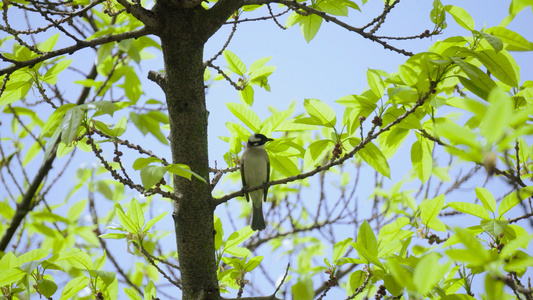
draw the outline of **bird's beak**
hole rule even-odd
[[[267,138],[267,141],[273,141],[275,140],[271,138]]]

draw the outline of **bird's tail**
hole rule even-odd
[[[252,230],[262,230],[266,228],[265,220],[264,219],[262,209],[262,203],[261,203],[257,206],[253,205],[253,210],[252,215],[251,226]]]

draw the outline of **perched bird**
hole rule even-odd
[[[269,181],[270,175],[270,163],[269,158],[264,146],[268,141],[273,141],[273,139],[269,138],[262,134],[255,133],[249,137],[245,150],[241,158],[241,174],[243,187],[255,187]],[[254,230],[262,230],[266,228],[262,210],[262,201],[266,201],[268,191],[268,187],[246,193],[245,192],[248,203],[252,197],[253,210],[252,214],[251,227]]]

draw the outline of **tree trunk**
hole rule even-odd
[[[205,41],[198,32],[202,26],[201,21],[204,9],[198,7],[189,9],[176,7],[165,1],[159,1],[156,13],[162,25],[159,34],[165,63],[165,82],[164,87],[168,108],[170,124],[170,143],[173,162],[186,164],[209,183],[207,136],[207,114],[203,76],[204,72],[203,57],[203,49]],[[209,185],[193,177],[190,181],[182,177],[174,176],[174,190],[179,199],[174,206],[174,215],[176,238],[181,275],[183,294],[183,299],[218,299],[220,295],[217,281],[214,246],[213,205]]]

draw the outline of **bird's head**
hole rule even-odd
[[[256,133],[249,137],[247,144],[248,147],[255,147],[264,145],[269,141],[273,141],[273,139],[269,138],[262,134]]]

